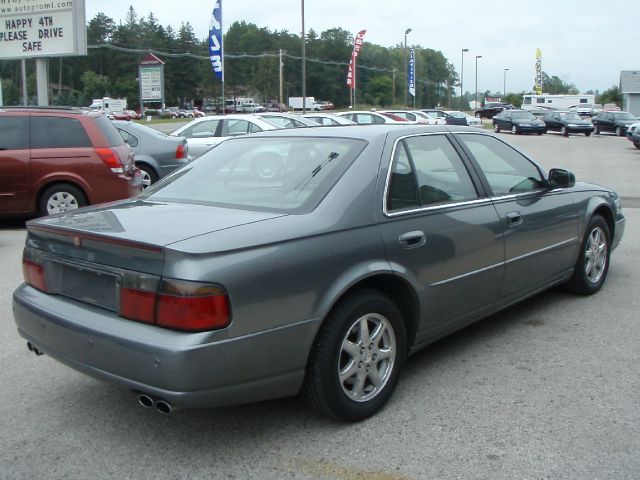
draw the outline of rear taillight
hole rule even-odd
[[[124,172],[124,166],[120,158],[116,152],[110,148],[99,147],[95,148],[95,152],[99,157],[111,170],[114,173],[120,174]]]
[[[178,159],[186,158],[187,156],[185,146],[184,144],[180,144],[176,149],[175,158]]]
[[[37,289],[42,291],[47,292],[47,288],[44,270],[44,266],[28,259],[23,258],[23,274],[25,282],[29,285]]]
[[[137,321],[154,324],[166,328],[187,331],[205,331],[227,327],[230,323],[230,311],[227,293],[219,286],[194,282],[165,279],[160,284],[158,289],[132,288],[124,284],[120,290],[120,316]]]

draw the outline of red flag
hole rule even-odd
[[[366,30],[361,30],[356,36],[354,40],[354,47],[349,65],[348,73],[346,82],[348,87],[351,89],[355,89],[355,72],[356,60],[364,42],[364,37],[366,33]]]

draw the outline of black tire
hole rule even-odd
[[[494,125],[494,132],[496,133],[500,133],[500,128],[496,122]]]
[[[633,144],[634,145],[636,149],[640,149],[640,142],[636,141],[634,141]]]
[[[585,136],[588,137],[591,135],[591,132],[585,132]]]
[[[350,294],[339,302],[326,318],[315,339],[309,360],[302,393],[310,405],[322,413],[341,420],[354,422],[367,418],[381,409],[391,396],[397,384],[406,354],[406,333],[401,313],[393,301],[380,292],[366,289]],[[376,332],[379,327],[381,331],[376,340],[369,337],[371,331]],[[363,321],[368,331],[363,334]],[[381,382],[378,386],[373,382],[376,378]],[[341,369],[345,376],[340,380]]]
[[[569,135],[567,128],[564,126],[562,126],[560,132],[562,136],[566,137],[570,136]]]
[[[482,118],[482,114],[480,112],[476,112],[475,115],[476,118],[480,118],[480,119]]]
[[[623,131],[622,127],[618,126],[617,128],[616,126],[615,132],[616,136],[622,136],[624,135],[624,131]]]
[[[594,133],[596,134],[600,134],[600,130],[598,125],[594,125]]]
[[[600,290],[605,281],[608,272],[610,257],[610,233],[608,225],[602,216],[598,215],[594,215],[591,219],[586,230],[585,235],[580,248],[581,249],[571,279],[567,282],[566,287],[571,292],[583,295],[590,295],[595,293]]]
[[[517,135],[519,133],[517,128],[514,124],[511,129],[511,133],[515,135]]]
[[[136,166],[141,170],[142,176],[142,185],[143,189],[147,188],[153,184],[158,180],[158,176],[153,168],[146,164],[137,164]]]
[[[85,194],[76,186],[66,183],[61,183],[50,186],[42,192],[39,198],[38,211],[41,216],[64,212],[70,210],[76,209],[87,205],[87,200]]]

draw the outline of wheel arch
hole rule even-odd
[[[400,311],[405,325],[407,337],[407,350],[411,347],[415,338],[419,323],[420,313],[420,305],[416,292],[409,282],[399,276],[387,271],[379,271],[359,278],[346,285],[336,294],[331,296],[331,300],[322,300],[319,328],[316,337],[322,326],[323,321],[342,299],[360,290],[370,289],[375,290],[388,297],[394,302]]]
[[[67,184],[79,189],[84,196],[87,204],[91,204],[91,200],[87,190],[85,186],[84,182],[78,182],[73,179],[53,179],[49,181],[41,184],[37,187],[37,192],[33,199],[33,206],[36,212],[39,208],[44,192],[55,185],[63,185]]]

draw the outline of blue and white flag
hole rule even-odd
[[[408,75],[408,90],[411,95],[415,97],[416,92],[415,87],[415,53],[413,47],[409,51]]]
[[[210,21],[209,30],[209,49],[211,65],[216,77],[224,81],[223,43],[222,15],[221,0],[216,0],[213,9]]]

